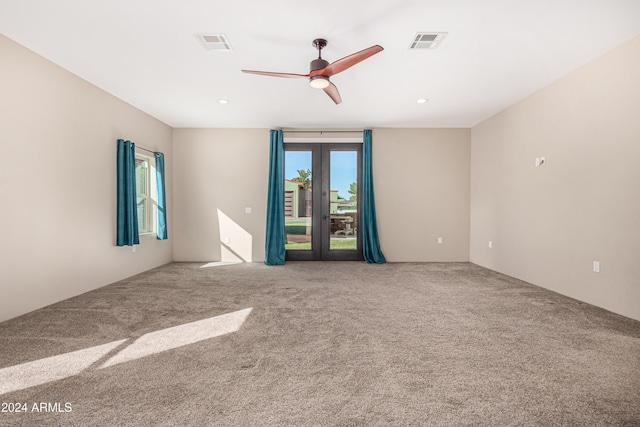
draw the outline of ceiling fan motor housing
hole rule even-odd
[[[326,88],[329,84],[329,78],[325,76],[320,75],[310,76],[310,83],[312,87],[322,89]],[[325,68],[329,65],[329,62],[321,58],[313,60],[310,64],[310,73],[317,70],[321,70]]]
[[[310,67],[310,72],[326,68],[329,64],[329,62],[321,58],[319,58],[312,61],[311,60]]]

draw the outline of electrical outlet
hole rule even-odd
[[[251,214],[252,212],[252,208],[250,207],[245,207],[245,213],[247,214]]]
[[[598,261],[593,261],[593,272],[595,272],[599,273],[600,271],[600,262]]]
[[[488,248],[492,248],[492,241],[488,241]]]
[[[442,237],[438,237],[437,242],[439,243],[437,244],[441,244],[443,243],[443,239]]]

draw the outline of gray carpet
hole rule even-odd
[[[378,266],[352,262],[291,262],[283,267],[269,267],[255,263],[203,268],[193,263],[173,263],[0,324],[0,378],[4,378],[5,391],[0,397],[4,410],[11,410],[9,403],[26,404],[26,413],[0,412],[0,425],[130,426],[381,426],[640,425],[640,323],[468,263],[392,263]],[[239,330],[207,338],[208,331],[229,326]]]

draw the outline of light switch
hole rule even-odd
[[[252,208],[250,207],[245,207],[245,213],[247,214],[251,214],[252,212]]]
[[[442,244],[443,243],[443,239],[442,237],[438,237],[438,241],[437,239],[438,244]]]

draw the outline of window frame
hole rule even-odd
[[[139,204],[138,200],[142,198],[146,200],[146,227],[143,228],[141,222],[141,218],[138,217],[138,226],[140,235],[146,235],[155,233],[157,229],[157,197],[153,198],[155,188],[155,181],[151,176],[155,169],[155,158],[141,154],[136,152],[135,155],[136,177],[136,205]],[[146,192],[141,192],[137,185],[138,179],[137,175],[139,163],[146,163],[145,182],[145,186]]]

